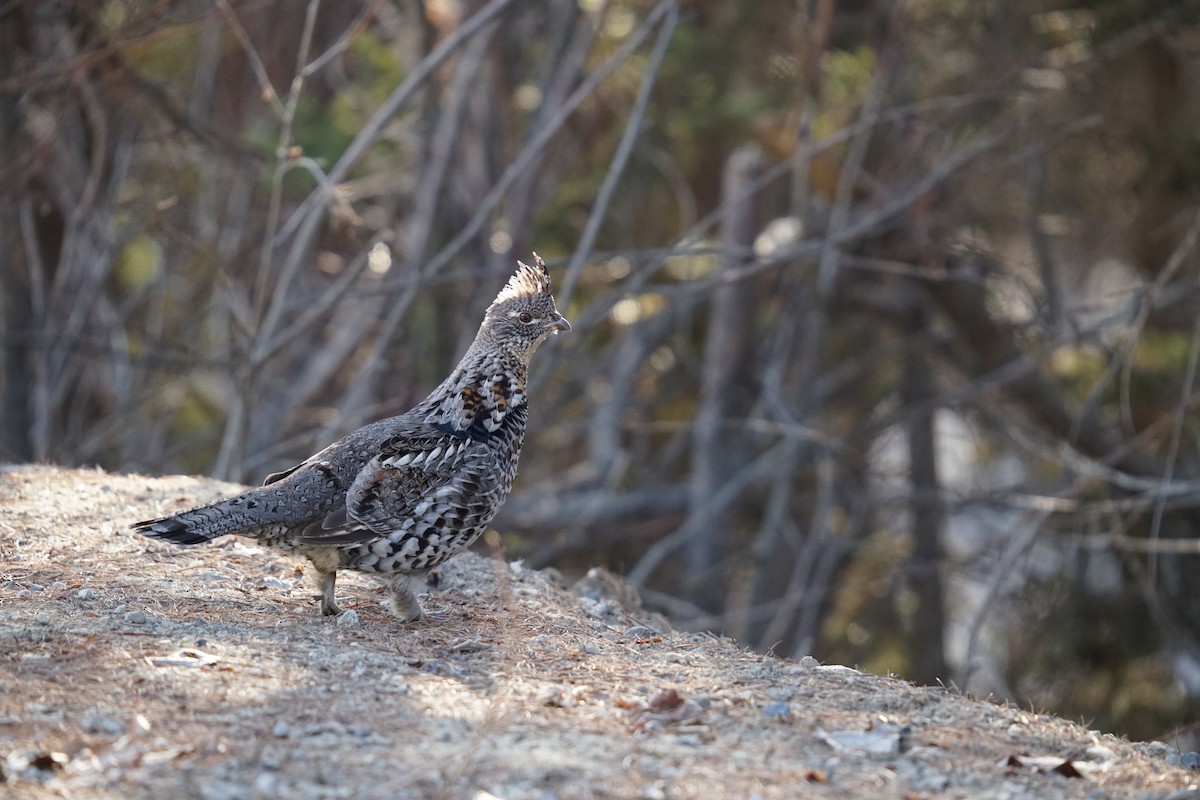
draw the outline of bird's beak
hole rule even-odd
[[[549,328],[555,334],[562,332],[567,332],[571,330],[571,326],[565,318],[559,315],[557,319],[550,323]]]

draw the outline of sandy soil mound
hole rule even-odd
[[[1182,768],[1166,744],[1135,744],[1058,719],[838,667],[764,657],[712,636],[679,633],[620,604],[629,596],[617,582],[595,573],[572,593],[541,574],[472,553],[451,561],[424,605],[435,619],[402,625],[382,612],[380,591],[369,580],[348,576],[338,584],[341,604],[355,613],[321,619],[297,563],[239,540],[183,550],[129,533],[127,524],[234,492],[234,485],[183,477],[157,479],[37,467],[0,468],[0,785],[11,797],[142,798],[580,798],[773,797],[1168,798],[1200,798],[1200,773]]]

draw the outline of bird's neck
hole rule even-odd
[[[528,365],[526,360],[511,354],[476,346],[476,341],[451,374],[425,401],[426,420],[451,433],[475,436],[485,436],[497,431],[514,410],[523,409],[526,403],[525,393]]]

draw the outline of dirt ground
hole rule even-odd
[[[235,486],[188,477],[150,478],[21,466],[0,469],[0,794],[22,798],[473,798],[1008,798],[1200,798],[1200,773],[1169,763],[1179,757],[1162,743],[1133,743],[1059,719],[839,667],[765,657],[709,635],[678,632],[622,603],[629,593],[604,574],[592,574],[571,591],[517,565],[469,553],[451,561],[424,603],[434,619],[406,625],[386,616],[376,584],[352,574],[339,582],[339,599],[353,614],[321,619],[297,563],[238,539],[186,550],[131,534],[127,524],[234,492]]]

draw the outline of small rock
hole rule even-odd
[[[635,639],[651,639],[659,635],[656,631],[644,625],[634,625],[625,630],[626,636]]]
[[[710,695],[705,694],[694,695],[691,699],[695,704],[704,709],[710,708],[712,701]]]
[[[810,655],[801,658],[799,661],[800,666],[808,669],[812,669],[820,666],[820,662],[814,657]]]
[[[829,665],[819,665],[815,668],[823,673],[836,674],[840,674],[845,676],[858,675],[862,674],[859,670],[843,665],[831,664]]]
[[[580,606],[589,617],[600,620],[614,620],[622,616],[623,610],[619,603],[609,599],[599,600],[586,596],[580,598]]]
[[[272,730],[272,735],[277,738],[288,738],[291,732],[291,728],[289,724],[281,720],[276,723]]]
[[[599,647],[593,642],[586,642],[579,647],[580,653],[588,655],[598,655],[600,651]]]
[[[44,591],[45,587],[39,584],[35,583],[29,583],[26,588],[31,592],[39,592]]]
[[[560,571],[552,567],[548,566],[542,568],[538,571],[545,580],[553,586],[561,588],[568,588],[568,583]]]
[[[950,777],[938,770],[924,765],[918,765],[902,761],[901,764],[910,764],[914,767],[911,776],[906,776],[913,789],[922,793],[943,794],[949,789],[951,782]]]
[[[137,625],[145,624],[148,620],[146,613],[140,609],[134,609],[125,614],[124,619],[127,623]]]
[[[67,589],[67,584],[61,581],[54,581],[50,586],[50,590],[61,591]]]
[[[668,797],[667,789],[668,783],[664,780],[660,780],[650,784],[648,784],[641,788],[639,796],[648,800],[666,800]]]
[[[279,796],[278,778],[273,772],[262,772],[255,778],[255,790],[258,795],[267,797],[274,796]]]
[[[89,588],[80,588],[76,594],[77,598],[83,600],[91,600],[95,598],[95,593],[93,589]]]
[[[33,592],[27,588],[21,590],[17,592],[17,597],[20,599],[28,599],[33,596]]]
[[[1085,754],[1088,760],[1101,763],[1111,761],[1117,759],[1117,754],[1111,749],[1099,744],[1093,744],[1086,749]]]
[[[42,612],[37,614],[34,619],[34,623],[41,625],[46,625],[50,623],[51,619],[50,615],[46,612]]]
[[[1168,763],[1186,768],[1192,770],[1200,770],[1200,753],[1192,751],[1185,753],[1173,753],[1169,755],[1165,759]]]
[[[210,779],[200,784],[197,794],[201,800],[236,800],[249,796],[248,787],[243,783],[237,783],[222,779]]]
[[[787,719],[790,715],[790,706],[785,702],[777,702],[768,703],[763,709],[763,715],[770,719]]]
[[[336,623],[338,627],[346,628],[360,626],[360,620],[356,610],[351,609],[345,611],[337,617]]]
[[[293,586],[293,582],[281,579],[271,576],[263,577],[261,581],[263,586],[281,590],[290,590]]]
[[[82,719],[79,726],[88,733],[96,735],[102,734],[115,736],[119,736],[125,733],[126,726],[118,719],[106,714],[92,714]]]
[[[1159,758],[1165,758],[1172,754],[1173,750],[1170,746],[1163,742],[1157,741],[1146,742],[1143,748],[1144,753],[1150,757]]]

